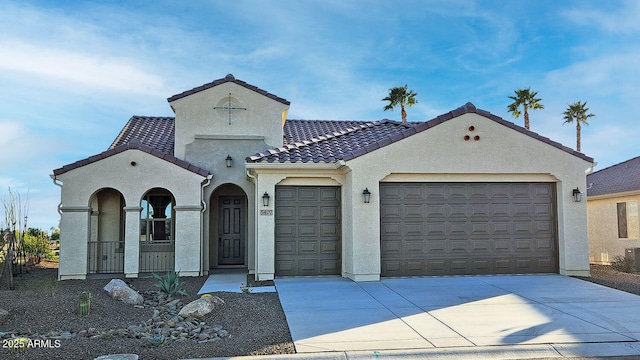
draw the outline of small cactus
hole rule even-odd
[[[90,306],[91,294],[86,292],[82,292],[79,297],[78,310],[79,315],[88,316],[90,312]]]

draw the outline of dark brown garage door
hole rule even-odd
[[[276,186],[275,213],[276,238],[275,243],[276,250],[275,259],[275,267],[276,275],[283,276],[334,275],[341,275],[341,230],[340,187]]]
[[[558,273],[558,254],[556,237],[555,184],[551,183],[381,183],[380,187],[381,203],[381,276],[441,275],[529,273]]]

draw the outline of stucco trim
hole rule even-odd
[[[174,206],[174,210],[177,211],[200,211],[203,209],[201,205],[177,205],[179,206]]]
[[[287,162],[283,163],[268,163],[245,163],[245,167],[248,169],[267,169],[280,170],[303,169],[336,170],[336,165],[333,163],[315,163],[311,162],[303,163],[298,162],[296,163]]]
[[[87,213],[92,211],[92,207],[86,206],[61,206],[60,209],[61,212],[87,212]]]
[[[127,206],[122,209],[126,212],[140,212],[144,209],[142,207],[138,206]]]
[[[265,136],[253,135],[210,135],[196,134],[193,139],[200,140],[265,140]]]

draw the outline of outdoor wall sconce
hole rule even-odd
[[[226,162],[226,167],[231,168],[233,164],[233,160],[231,156],[229,155],[228,155],[225,160]]]
[[[574,189],[573,189],[572,193],[574,198],[574,201],[577,202],[581,202],[582,194],[578,187]]]
[[[370,190],[369,192],[368,188],[364,188],[366,189],[362,192],[363,198],[364,203],[370,203],[370,199],[371,195]]]
[[[266,192],[262,195],[263,206],[269,206],[269,202],[270,198],[269,194]]]

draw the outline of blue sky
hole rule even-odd
[[[531,113],[531,130],[575,148],[575,126],[563,125],[562,113],[570,102],[585,101],[596,116],[582,132],[582,151],[596,160],[600,169],[640,155],[636,102],[640,89],[640,1],[591,0],[481,1],[344,1],[241,1],[0,1],[0,186],[0,199],[6,199],[8,186],[29,199],[29,226],[42,228],[57,227],[60,190],[48,177],[55,168],[106,150],[131,115],[172,116],[167,97],[230,74],[291,101],[290,119],[361,120],[400,119],[400,111],[382,111],[389,88],[406,84],[417,93],[419,103],[408,111],[409,121],[425,121],[468,103],[522,125],[507,112],[508,98],[518,88],[531,87],[542,99],[545,109]],[[4,224],[4,209],[0,206],[0,226]]]

